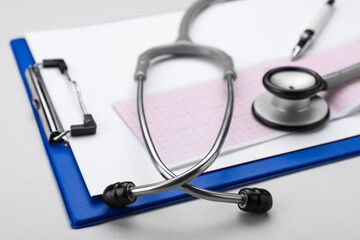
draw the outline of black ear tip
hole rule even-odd
[[[103,193],[102,198],[105,204],[111,207],[116,208],[122,207],[130,204],[136,201],[137,197],[130,194],[129,194],[128,190],[136,185],[133,184],[135,183],[129,182],[117,182],[119,183],[112,184],[107,187],[106,188]]]
[[[245,198],[245,203],[241,204],[238,204],[239,208],[244,211],[255,213],[264,213],[268,211],[272,208],[273,202],[272,196],[271,196],[270,192],[264,189],[256,188],[244,188],[239,191],[239,194],[243,195],[246,199]]]

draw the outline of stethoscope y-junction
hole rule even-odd
[[[145,144],[152,161],[159,172],[166,180],[161,182],[138,186],[131,182],[119,182],[111,185],[106,188],[103,193],[103,201],[108,205],[112,207],[122,207],[135,202],[138,196],[162,192],[174,188],[178,188],[191,195],[200,198],[213,201],[233,203],[238,204],[239,208],[245,211],[260,213],[269,211],[272,206],[272,196],[267,190],[256,188],[245,188],[240,190],[238,194],[216,192],[200,188],[189,183],[188,182],[197,177],[210,167],[219,155],[222,146],[227,135],[229,129],[233,111],[234,96],[233,83],[236,77],[236,73],[234,69],[232,58],[221,50],[211,47],[197,44],[192,42],[189,35],[189,27],[198,14],[210,5],[221,1],[211,0],[200,0],[190,7],[185,14],[181,22],[178,39],[172,44],[151,48],[139,56],[135,74],[135,79],[138,83],[137,96],[137,106],[140,124]],[[188,170],[178,175],[174,174],[162,161],[156,150],[149,131],[145,115],[143,100],[143,91],[147,70],[150,62],[161,56],[168,56],[174,58],[180,56],[194,56],[211,60],[222,66],[223,70],[223,78],[227,86],[227,103],[222,123],[216,138],[209,152],[195,165]]]

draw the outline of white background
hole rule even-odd
[[[2,136],[0,140],[0,188],[2,192],[0,199],[0,239],[105,239],[109,238],[130,239],[217,239],[221,238],[282,239],[356,239],[360,237],[360,231],[355,227],[360,224],[358,203],[360,198],[358,170],[360,167],[359,158],[353,158],[270,180],[257,184],[272,191],[274,199],[274,207],[268,215],[252,215],[240,213],[236,206],[229,204],[214,203],[201,200],[194,200],[138,214],[80,230],[71,229],[65,209],[45,152],[27,96],[9,45],[11,39],[22,36],[27,31],[50,29],[77,26],[179,9],[187,7],[192,1],[138,1],[1,1],[0,6],[0,74],[1,78],[0,97]]]

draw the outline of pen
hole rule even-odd
[[[300,57],[301,53],[302,55],[311,44],[315,37],[315,35],[319,34],[319,33],[329,19],[333,11],[333,5],[335,1],[336,0],[328,0],[325,5],[321,9],[305,31],[304,31],[300,37],[300,39],[297,44],[293,49],[292,53],[291,54],[291,61],[293,61]]]

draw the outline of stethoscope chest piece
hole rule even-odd
[[[311,129],[318,127],[325,123],[329,117],[329,107],[326,101],[315,94],[324,89],[324,81],[317,73],[309,69],[298,67],[282,67],[271,70],[264,75],[263,81],[264,87],[269,91],[263,93],[257,97],[253,103],[252,108],[253,114],[258,121],[270,127],[282,130],[291,131],[299,131]]]

